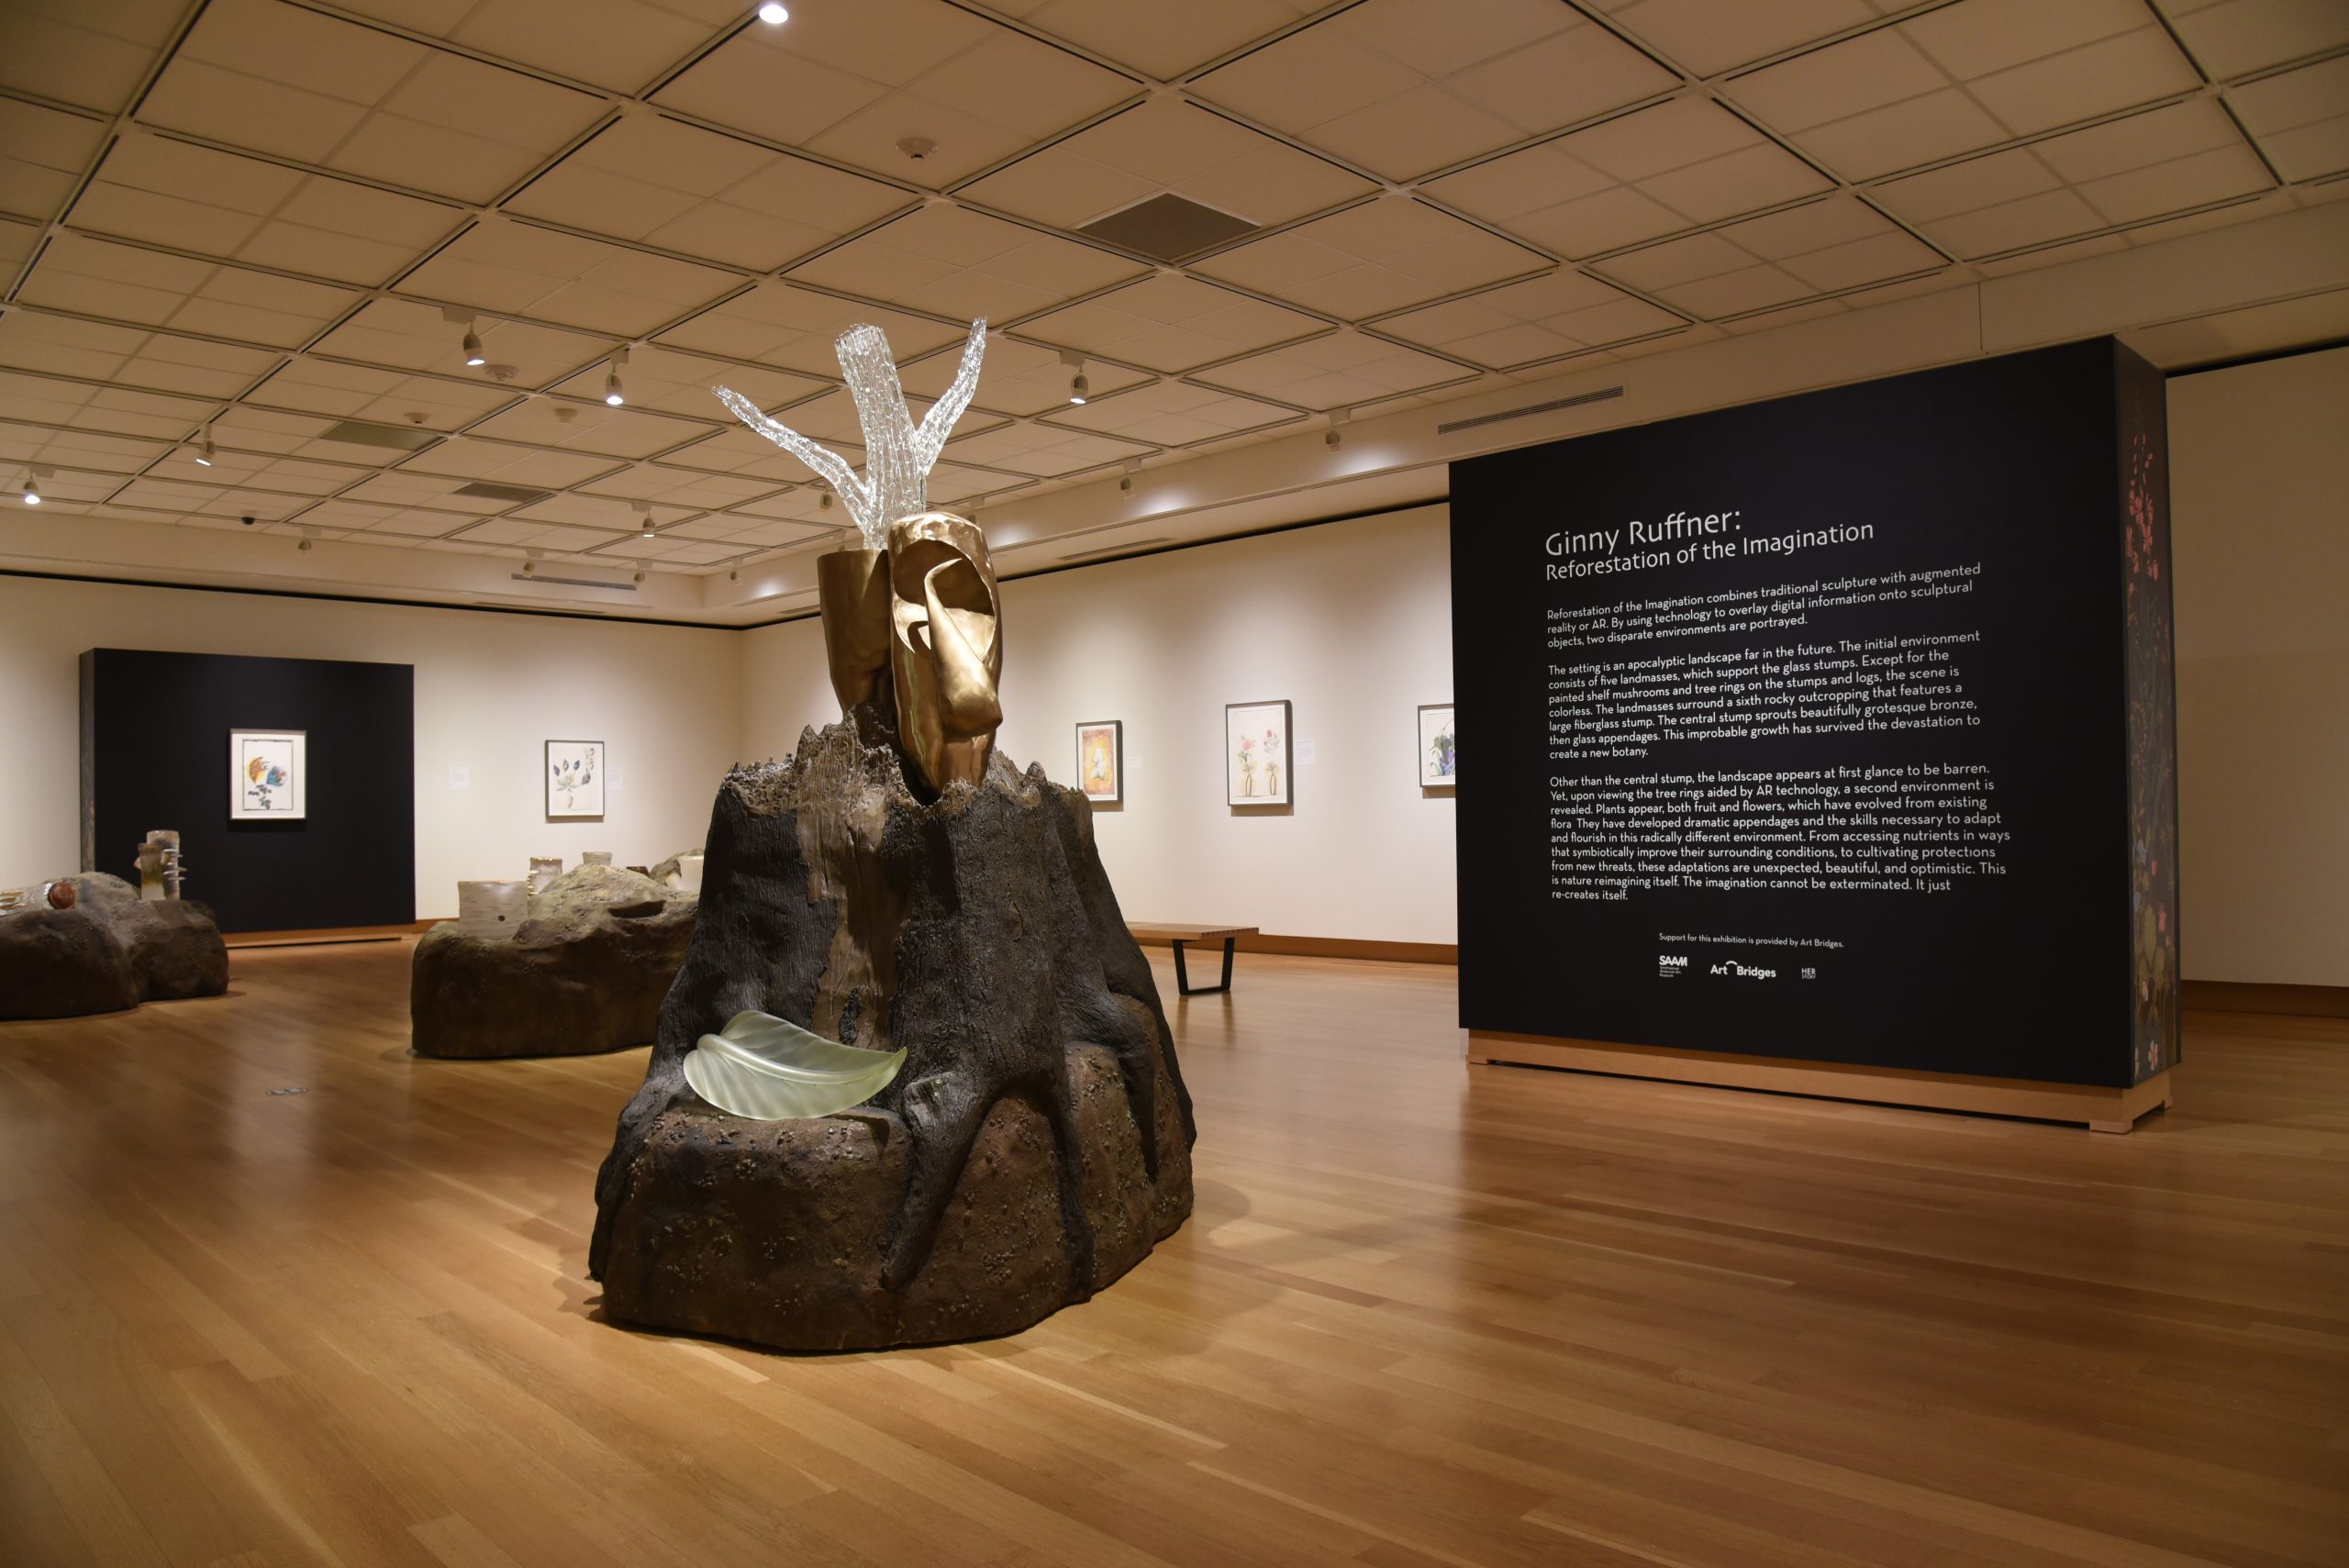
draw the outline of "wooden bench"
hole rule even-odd
[[[1180,995],[1227,993],[1230,989],[1235,942],[1240,937],[1258,935],[1258,928],[1232,925],[1181,924],[1129,922],[1129,929],[1138,940],[1164,940],[1172,949]],[[1222,942],[1222,971],[1219,985],[1193,987],[1188,982],[1185,951],[1187,943],[1215,940]]]

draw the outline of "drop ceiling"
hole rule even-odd
[[[779,28],[718,0],[6,1],[0,20],[0,476],[34,473],[54,513],[634,571],[705,575],[827,546],[846,524],[801,464],[729,420],[707,388],[722,382],[859,460],[830,340],[856,321],[886,329],[916,395],[941,391],[972,316],[996,332],[979,394],[932,482],[933,498],[966,510],[1672,347],[1989,279],[2312,204],[2349,172],[2349,4],[2305,0],[1363,0],[1359,3],[797,0]],[[1238,224],[1174,265],[1104,239],[1152,227],[1101,221],[1170,195]],[[489,364],[468,369],[459,345],[470,320]],[[618,354],[626,405],[601,395]],[[1093,398],[1066,402],[1079,365]]]

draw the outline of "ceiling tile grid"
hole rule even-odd
[[[1196,88],[1205,99],[1388,180],[1409,180],[1676,86],[1679,77],[1574,7],[1550,0],[1367,0],[1201,76]]]
[[[1277,438],[1327,414],[1433,404],[1584,356],[1627,356],[2286,210],[2335,195],[2349,166],[2349,6],[2321,0],[1195,0],[1172,7],[1080,0],[804,0],[775,28],[734,0],[20,0],[0,10],[0,463],[37,464],[58,511],[334,534],[410,547],[631,562],[651,571],[706,572],[840,538],[847,521],[804,465],[729,420],[708,389],[724,383],[856,461],[863,454],[831,343],[861,321],[888,332],[917,411],[945,388],[974,316],[996,328],[979,393],[932,484],[935,498],[970,508],[1175,455]],[[1151,256],[1086,228],[1169,196],[1213,217]]]
[[[177,29],[188,9],[185,0],[117,0],[99,6],[85,0],[15,0],[0,13],[0,92],[26,93],[104,116],[114,116],[127,107]]]
[[[1130,280],[1145,270],[1141,264],[1092,247],[961,207],[935,204],[885,225],[792,270],[790,276],[817,285],[958,320],[983,318],[1005,324]]]
[[[2202,78],[2144,0],[1958,0],[1949,5],[1732,78],[1722,90],[1729,99],[1847,179],[1864,179],[1969,152],[2198,88]]]
[[[1219,253],[1197,265],[1204,275],[1350,322],[1549,269],[1544,256],[1408,196],[1375,200]]]
[[[547,169],[505,204],[507,210],[578,229],[745,269],[770,272],[907,206],[909,194],[894,186],[659,115],[637,113],[625,115]]]

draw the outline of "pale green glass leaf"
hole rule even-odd
[[[892,1082],[903,1064],[906,1051],[878,1052],[828,1040],[785,1019],[753,1010],[738,1013],[718,1034],[704,1034],[684,1062],[687,1083],[704,1100],[731,1114],[751,1119],[767,1120],[821,1118],[861,1105]]]

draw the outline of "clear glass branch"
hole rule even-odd
[[[712,390],[749,427],[802,461],[840,495],[858,526],[867,549],[883,549],[891,522],[928,510],[927,480],[953,427],[974,395],[985,349],[985,322],[974,320],[954,381],[917,428],[907,408],[896,368],[884,331],[868,324],[853,327],[835,342],[836,351],[858,414],[866,446],[866,467],[861,476],[837,453],[760,412],[748,399],[722,385]]]

